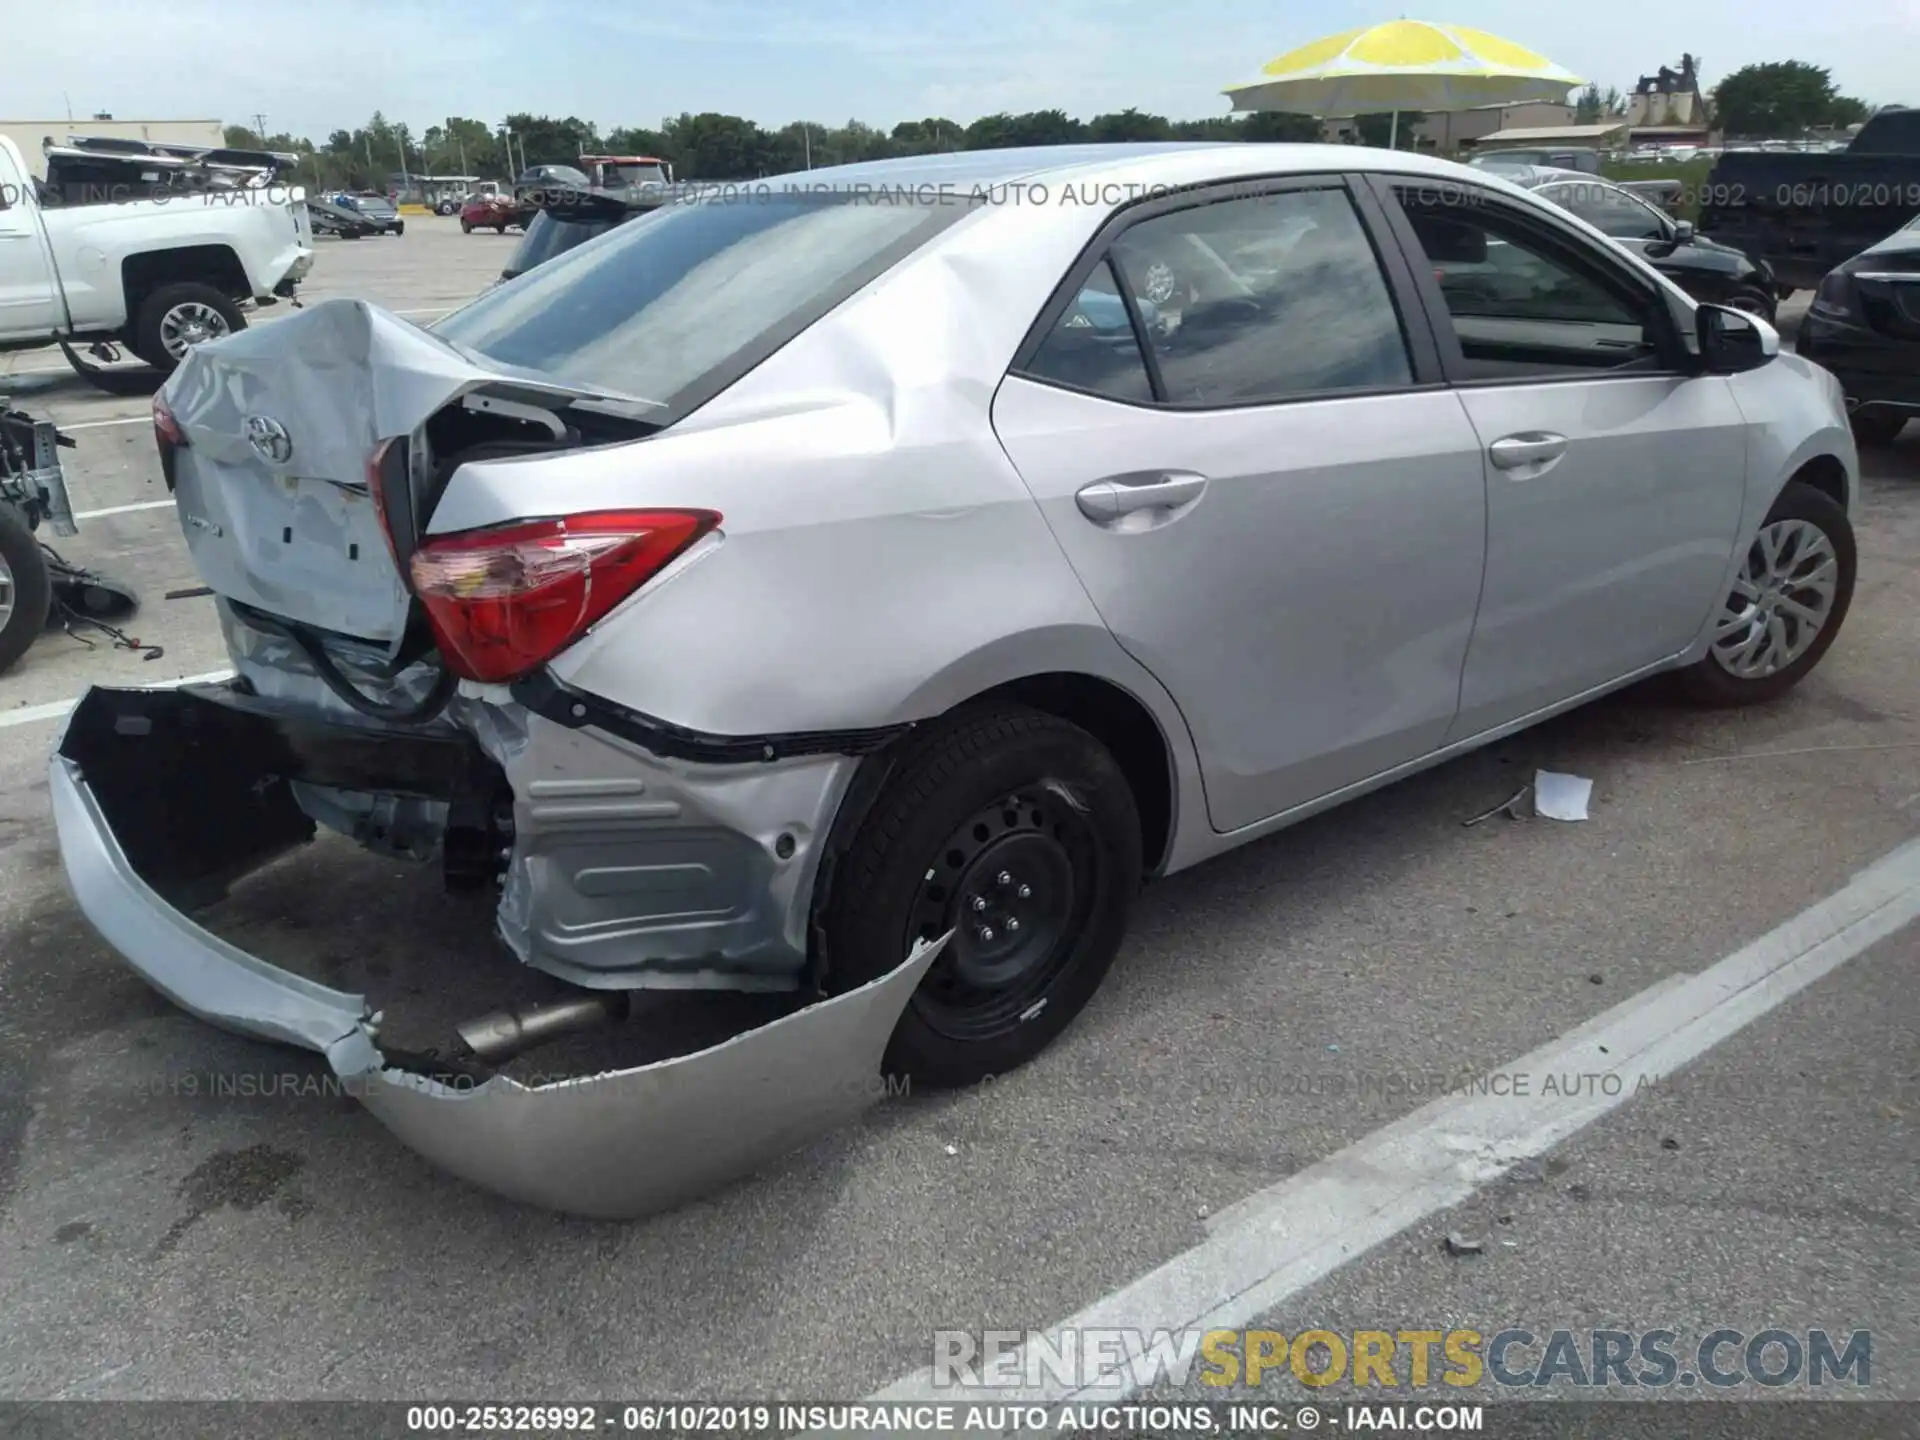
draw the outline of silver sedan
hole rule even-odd
[[[573,1210],[630,1215],[694,1191],[860,1108],[883,1074],[948,1087],[1021,1065],[1074,1021],[1116,956],[1142,879],[1171,873],[1661,670],[1707,704],[1762,703],[1802,680],[1836,638],[1853,593],[1856,460],[1839,386],[1754,316],[1698,304],[1576,217],[1483,171],[1356,147],[1192,145],[994,151],[879,163],[691,193],[494,290],[430,330],[346,300],[195,350],[155,402],[156,438],[197,568],[217,596],[237,678],[173,693],[95,690],[75,713],[52,766],[62,848],[80,905],[133,966],[188,1009],[231,1028],[320,1049],[403,1139],[486,1186]],[[495,907],[504,945],[559,998],[464,1023],[431,1058],[380,1046],[382,998],[341,993],[239,951],[190,916],[234,877],[314,835],[316,825],[433,865]],[[500,1072],[506,1058],[583,1025],[612,1025],[654,988],[791,992],[793,1013],[693,1056],[534,1087]]]

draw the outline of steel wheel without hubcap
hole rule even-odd
[[[911,1001],[927,1026],[955,1040],[978,1040],[1006,1033],[1022,1023],[1069,960],[1094,901],[1098,850],[1083,816],[1048,792],[1018,792],[1002,797],[960,825],[940,847],[911,904],[907,945],[953,930],[953,936]]]
[[[199,301],[185,301],[169,309],[160,321],[159,338],[168,355],[178,363],[193,346],[229,335],[230,328],[224,316],[211,306]]]
[[[1831,540],[1819,527],[1803,519],[1781,519],[1763,526],[1747,553],[1715,633],[1711,653],[1722,669],[1738,679],[1759,679],[1775,674],[1793,664],[1813,645],[1832,614],[1840,568]]]

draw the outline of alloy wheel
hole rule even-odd
[[[16,595],[14,577],[10,565],[4,555],[0,553],[0,632],[4,632],[12,620],[16,604]]]
[[[168,355],[177,362],[183,359],[188,351],[196,345],[225,336],[231,332],[228,322],[218,309],[201,301],[185,301],[170,308],[162,318],[159,328],[159,338]]]
[[[1721,668],[1738,679],[1761,679],[1788,668],[1810,649],[1832,615],[1839,576],[1839,562],[1830,538],[1813,522],[1786,518],[1763,526],[1750,546],[1715,629],[1711,652]]]

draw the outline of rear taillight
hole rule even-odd
[[[160,394],[155,393],[151,406],[152,420],[157,444],[164,451],[169,448],[185,448],[188,444],[186,438],[170,408]]]
[[[175,491],[177,483],[177,451],[187,447],[187,440],[175,416],[160,395],[156,392],[151,405],[153,426],[163,479],[170,494]]]
[[[515,679],[551,659],[721,520],[717,514],[703,510],[598,512],[456,534],[427,540],[411,557],[410,574],[449,669],[466,679],[494,683]]]

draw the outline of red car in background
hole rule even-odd
[[[525,228],[525,220],[512,197],[496,194],[469,196],[460,209],[460,224],[464,233],[470,233],[477,228],[490,228],[503,235],[509,227]]]

